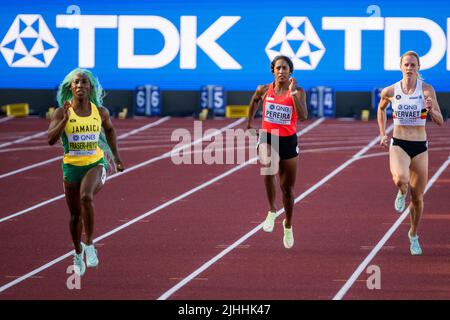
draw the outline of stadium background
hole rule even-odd
[[[88,67],[98,76],[107,93],[105,104],[114,114],[125,107],[134,110],[136,86],[148,84],[158,86],[161,91],[161,115],[190,115],[200,110],[200,88],[205,85],[222,85],[226,93],[226,104],[247,104],[256,85],[270,82],[272,78],[269,70],[270,58],[267,51],[270,42],[281,24],[286,23],[285,35],[296,28],[285,19],[304,19],[298,30],[305,36],[302,40],[293,36],[286,42],[295,53],[302,52],[300,60],[310,65],[294,72],[300,85],[309,90],[314,86],[326,86],[335,89],[336,116],[359,117],[360,110],[372,107],[371,97],[373,89],[386,86],[401,79],[399,70],[385,70],[386,51],[398,45],[401,52],[414,49],[422,57],[431,52],[437,52],[444,46],[445,50],[421,75],[436,88],[444,115],[448,114],[450,103],[450,59],[447,52],[448,42],[448,5],[441,1],[429,1],[425,11],[420,1],[346,1],[342,2],[328,1],[295,2],[287,1],[114,1],[43,1],[33,2],[20,0],[13,2],[2,1],[0,13],[0,105],[24,102],[30,103],[31,113],[44,114],[49,107],[56,106],[55,96],[56,88],[68,71],[76,67]],[[346,31],[326,28],[324,20],[331,17],[343,17],[348,26],[354,26],[353,18],[382,18],[382,29],[361,31],[361,47],[353,41],[345,45]],[[115,26],[95,29],[93,47],[86,41],[79,45],[81,34],[76,26],[62,27],[58,20],[70,19],[77,15],[91,18],[108,16]],[[27,28],[26,24],[21,25],[19,15],[39,15],[40,24],[44,21],[55,42],[49,41],[42,24],[33,26],[38,35],[13,36],[11,29],[16,19],[21,32]],[[131,50],[127,50],[119,38],[120,29],[126,29],[122,17],[132,16],[152,22],[154,27],[144,28],[137,27],[127,35],[133,35]],[[394,18],[416,18],[405,24],[410,30],[400,32],[400,43],[387,43],[386,20]],[[167,60],[158,66],[142,63],[124,67],[119,65],[119,55],[125,53],[143,57],[158,57],[158,61]],[[40,51],[33,47],[39,38],[47,41],[42,50],[53,49],[52,60],[47,54],[35,55],[41,66],[30,63],[20,66],[20,59],[31,52]],[[360,70],[350,70],[345,64],[345,56],[359,50],[361,50]],[[200,35],[215,33],[216,40],[204,39],[204,49],[198,42]],[[432,34],[425,32],[423,23],[441,29]],[[169,57],[160,54],[166,46],[173,46]],[[374,20],[367,22],[366,30],[375,28]],[[280,45],[271,45],[274,52],[282,50]],[[91,49],[92,65],[86,64]],[[230,57],[223,60],[220,48]],[[309,41],[310,45],[305,48],[304,41]]]

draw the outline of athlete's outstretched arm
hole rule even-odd
[[[264,96],[269,88],[269,86],[267,85],[259,85],[252,97],[248,110],[247,123],[247,129],[251,129],[253,120],[255,117],[256,111],[258,111],[259,105],[262,100],[263,100]]]
[[[434,122],[439,125],[443,125],[443,117],[439,106],[434,88],[430,85],[426,85],[424,89],[425,103],[425,107],[433,122]]]
[[[61,136],[64,130],[69,118],[69,110],[68,110],[71,106],[70,102],[66,101],[64,105],[60,108],[57,108],[53,113],[51,119],[48,130],[48,141],[49,145],[53,145]]]
[[[110,117],[109,111],[107,108],[103,107],[99,107],[99,111],[101,115],[102,119],[102,126],[105,132],[105,134],[107,141],[112,153],[113,153],[115,162],[116,162],[117,168],[119,171],[123,171],[124,167],[120,157],[117,145],[117,137],[116,132],[112,124]]]
[[[295,109],[300,120],[306,120],[308,116],[308,112],[306,104],[306,94],[303,88],[297,86],[297,82],[296,78],[292,77],[290,77],[289,82],[289,90],[292,96]]]
[[[388,145],[388,139],[386,135],[386,126],[387,120],[386,109],[390,102],[390,97],[392,96],[389,91],[392,91],[391,87],[387,87],[382,90],[381,94],[381,98],[378,106],[377,117],[380,135],[380,145],[387,147]]]
[[[293,96],[294,107],[295,106],[298,116],[299,120],[307,120],[308,116],[308,111],[306,101],[306,93],[304,89],[300,87],[296,88],[297,93]]]
[[[268,85],[261,85],[257,87],[257,88],[251,99],[249,106],[249,109],[247,121],[247,129],[253,128],[252,127],[252,123],[259,106],[260,103],[266,93],[268,89]]]

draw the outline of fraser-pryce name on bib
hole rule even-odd
[[[69,152],[70,155],[80,155],[78,156],[92,155],[96,154],[98,144],[99,134],[97,133],[83,133],[79,134],[68,134]]]
[[[273,103],[267,103],[266,105],[264,117],[266,122],[267,122],[284,125],[289,125],[291,121],[292,117],[292,107]]]

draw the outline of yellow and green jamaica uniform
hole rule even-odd
[[[101,126],[102,122],[100,114],[96,105],[91,102],[91,115],[84,117],[78,116],[73,109],[69,109],[69,118],[64,131],[61,136],[61,140],[64,148],[64,156],[62,165],[64,181],[71,182],[80,182],[89,169],[98,165],[102,165],[106,173],[107,165],[104,159],[104,153],[98,144],[101,131]]]

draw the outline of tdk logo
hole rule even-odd
[[[345,39],[344,55],[345,55],[344,70],[361,70],[362,50],[362,41],[363,31],[384,31],[384,70],[398,70],[399,66],[401,42],[401,31],[419,31],[424,33],[429,37],[431,44],[428,52],[424,56],[420,57],[421,63],[421,70],[430,69],[439,63],[444,56],[450,43],[450,37],[447,37],[439,24],[429,19],[417,17],[400,17],[396,18],[388,17],[322,17],[322,29],[327,30],[344,31]],[[447,54],[447,70],[450,70],[450,55]],[[450,30],[450,18],[447,18],[447,30]]]
[[[179,29],[170,21],[164,17],[145,15],[75,15],[56,15],[56,26],[59,28],[78,29],[79,57],[79,66],[85,68],[93,68],[95,64],[95,30],[100,28],[105,29],[118,29],[118,69],[152,69],[161,68],[170,63],[179,55],[179,63],[180,69],[197,69],[197,46],[221,69],[233,69],[238,70],[242,68],[238,62],[216,42],[229,29],[240,20],[241,16],[222,16],[199,35],[197,31],[197,16],[181,16]],[[164,39],[164,45],[160,52],[151,55],[135,54],[134,49],[134,38],[136,29],[151,29],[160,33]]]
[[[74,37],[78,42],[78,66],[84,68],[95,68],[96,29],[117,29],[117,54],[117,69],[156,69],[163,68],[174,61],[178,63],[180,69],[197,69],[197,59],[200,49],[220,70],[243,70],[242,64],[217,42],[226,33],[236,41],[245,42],[244,35],[239,35],[233,27],[241,21],[241,16],[221,16],[201,31],[198,30],[198,16],[180,16],[176,22],[160,16],[150,15],[56,15],[56,25],[50,25],[51,28],[61,28],[66,37]],[[343,70],[362,70],[362,45],[365,31],[375,31],[384,33],[384,43],[378,44],[384,47],[383,61],[385,70],[398,70],[401,51],[401,32],[423,32],[430,40],[429,50],[421,58],[421,70],[433,68],[443,59],[450,44],[450,36],[446,34],[443,28],[450,32],[450,18],[446,18],[447,26],[442,26],[430,19],[418,17],[322,17],[321,26],[316,24],[314,28],[308,17],[302,16],[297,17],[285,16],[274,28],[273,34],[261,35],[263,37],[271,37],[264,50],[271,61],[278,53],[291,57],[296,69],[305,70],[316,70],[326,51],[325,47],[317,33],[344,34],[343,48],[334,46],[332,50],[344,50]],[[15,19],[0,44],[0,51],[9,67],[48,67],[58,51],[59,47],[41,15],[37,14],[20,14]],[[135,30],[154,30],[163,37],[163,45],[159,52],[151,54],[136,54],[135,49]],[[260,59],[263,54],[259,45],[252,51],[245,47],[240,53]],[[450,54],[446,54],[446,69],[450,71]],[[255,22],[255,30],[261,21]],[[328,52],[332,49],[329,45]]]
[[[311,70],[315,69],[326,50],[323,45],[314,28],[307,17],[284,17],[270,40],[266,47],[266,53],[271,61],[274,57],[281,54],[290,57],[294,65],[294,69],[307,70]]]
[[[58,50],[58,45],[46,24],[41,15],[33,14],[22,14],[17,16],[0,44],[0,51],[10,67],[48,67]]]
[[[444,31],[437,23],[429,19],[416,17],[387,18],[377,17],[322,17],[322,30],[333,31],[344,31],[345,36],[344,51],[344,70],[361,70],[362,52],[362,43],[363,31],[384,31],[384,70],[398,70],[399,66],[401,39],[400,35],[402,31],[419,31],[424,33],[429,37],[431,44],[429,51],[421,58],[421,70],[432,68],[439,63],[445,54],[446,48],[450,46],[450,37],[446,38]],[[316,68],[325,51],[324,47],[308,18],[304,17],[284,17],[266,47],[266,52],[270,60],[280,53],[289,56],[293,61],[295,68],[306,70],[312,70]],[[450,55],[447,55],[447,70],[450,70]],[[450,28],[450,18],[447,18],[447,28]]]

